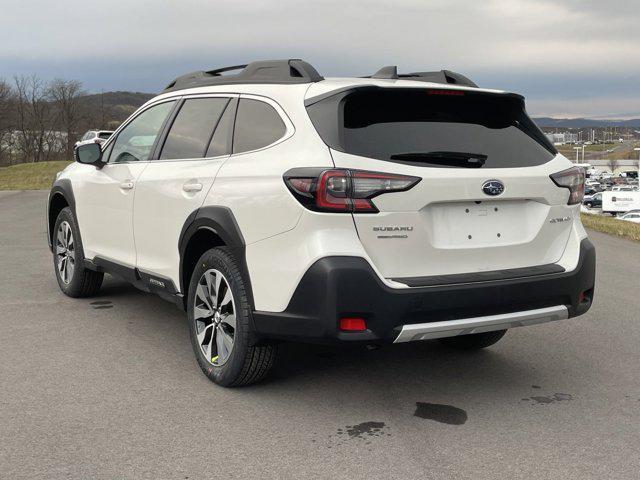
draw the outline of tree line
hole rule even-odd
[[[17,163],[72,159],[75,142],[89,129],[108,129],[118,124],[108,106],[103,102],[86,102],[87,94],[80,82],[75,80],[57,79],[46,81],[36,76],[15,76],[12,80],[0,79],[0,167]]]

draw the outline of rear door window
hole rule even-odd
[[[374,88],[357,89],[323,99],[307,107],[311,120],[326,144],[337,150],[369,158],[429,167],[509,168],[539,165],[550,161],[557,152],[544,135],[526,114],[522,98],[516,95],[450,90],[390,88]]]
[[[233,153],[239,153],[263,148],[275,142],[284,136],[286,132],[286,127],[280,116],[271,105],[261,101],[250,99],[240,99],[236,117],[234,136]]]
[[[170,129],[161,152],[160,159],[183,159],[204,158],[206,151],[214,131],[228,103],[229,98],[203,98],[187,99],[180,109]]]

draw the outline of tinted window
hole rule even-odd
[[[523,100],[518,96],[489,94],[470,92],[423,89],[377,89],[359,89],[329,97],[308,107],[309,115],[325,143],[335,149],[360,156],[430,167],[470,167],[501,168],[539,165],[550,161],[557,152],[526,114]]]
[[[111,136],[111,132],[102,132],[98,134],[99,138],[107,140],[105,139],[107,139]]]
[[[233,122],[235,114],[235,101],[232,100],[225,110],[217,126],[206,154],[206,157],[213,157],[231,154],[231,131],[233,127]]]
[[[174,103],[174,101],[159,104],[146,110],[139,115],[120,131],[115,141],[109,160],[115,162],[146,161],[150,156],[152,147],[161,128]]]
[[[202,158],[204,155],[215,128],[228,102],[228,98],[200,98],[186,100],[182,106],[168,134],[163,147],[160,159],[179,159]]]
[[[268,104],[260,101],[249,99],[241,99],[239,103],[235,126],[233,152],[236,153],[258,149],[270,145],[282,137],[286,133],[286,128],[282,120],[276,111]]]

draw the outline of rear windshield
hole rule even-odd
[[[506,168],[540,165],[551,160],[558,152],[526,114],[523,98],[515,95],[448,90],[384,88],[366,87],[338,93],[311,104],[306,108],[315,127],[327,145],[342,152],[377,159],[430,167],[465,167]]]

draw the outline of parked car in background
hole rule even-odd
[[[621,172],[620,175],[621,177],[629,179],[638,179],[638,171],[631,170],[633,171],[629,171]]]
[[[618,219],[635,223],[640,223],[640,210],[635,210],[637,211],[629,212],[619,217],[617,217]]]
[[[103,130],[88,130],[79,141],[75,143],[75,147],[79,147],[77,146],[88,143],[96,143],[103,144],[112,135],[113,131]]]
[[[602,207],[602,194],[603,193],[599,192],[592,195],[584,197],[583,204],[589,208]]]
[[[613,192],[624,192],[637,191],[637,187],[630,185],[616,185],[611,188],[612,193]]]

